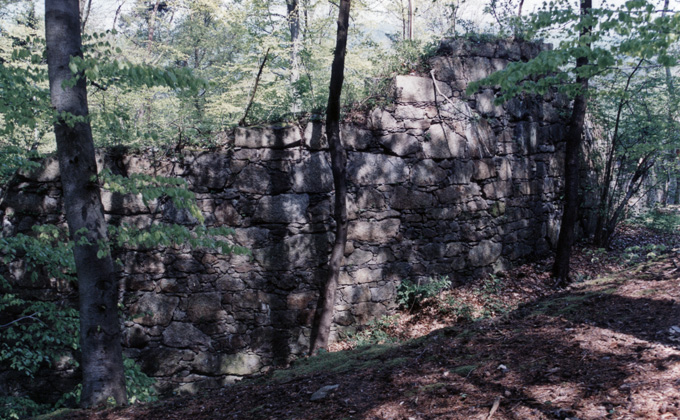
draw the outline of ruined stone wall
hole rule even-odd
[[[342,125],[342,138],[348,153],[350,233],[337,296],[334,335],[394,310],[398,282],[447,274],[455,283],[503,269],[516,261],[545,254],[556,240],[564,126],[561,114],[569,104],[560,96],[518,98],[502,106],[494,104],[495,90],[487,89],[468,97],[466,86],[511,62],[535,56],[542,47],[529,43],[443,41],[439,54],[431,59],[432,74],[395,77],[392,104]],[[322,122],[311,122],[301,126],[239,128],[225,137],[219,151],[184,151],[171,157],[155,155],[150,151],[133,155],[101,151],[99,162],[120,174],[142,173],[184,177],[194,191],[208,226],[232,226],[235,230],[234,241],[252,250],[252,256],[230,256],[211,251],[192,251],[185,249],[117,249],[121,263],[121,293],[125,306],[125,354],[139,361],[144,371],[158,379],[162,390],[195,391],[200,386],[217,386],[289,361],[308,350],[310,329],[332,239],[332,176]],[[47,158],[42,170],[19,175],[1,203],[4,235],[27,232],[34,223],[63,222],[57,161]],[[138,196],[102,193],[109,224],[128,223],[143,228],[159,221],[194,224],[192,217],[163,201],[145,205]],[[44,279],[29,291],[38,297],[52,296],[57,288],[73,301],[77,298],[71,286]],[[7,267],[15,282],[27,276],[18,260]]]

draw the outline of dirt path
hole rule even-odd
[[[632,255],[624,254],[625,240],[644,245],[646,236],[633,232],[623,236],[617,252],[606,255],[594,250],[584,250],[577,255],[576,263],[583,278],[598,272],[612,272],[618,264],[633,260],[617,272],[578,283],[566,290],[552,292],[541,263],[509,273],[505,295],[516,296],[513,309],[501,317],[440,328],[421,338],[393,345],[375,345],[355,350],[325,354],[319,357],[298,362],[289,370],[276,371],[264,377],[204,395],[173,398],[148,405],[97,412],[81,411],[65,413],[63,419],[131,420],[172,419],[482,419],[680,419],[680,262],[677,250],[653,251],[664,255],[648,255],[649,246]],[[427,317],[410,317],[411,329],[427,330],[436,321]],[[312,403],[312,394],[325,385],[339,385],[325,398]]]

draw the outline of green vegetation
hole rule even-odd
[[[677,234],[680,227],[680,209],[674,208],[665,209],[661,208],[655,208],[649,211],[641,213],[631,218],[630,223],[634,226],[641,226],[659,231],[664,233]]]
[[[397,290],[397,302],[401,307],[406,308],[410,311],[422,304],[424,300],[430,298],[438,296],[445,290],[451,286],[451,282],[447,276],[442,276],[438,278],[430,278],[425,281],[418,280],[416,284],[406,279],[401,282]]]
[[[377,344],[389,344],[399,342],[396,332],[398,329],[399,313],[392,315],[386,315],[376,319],[370,320],[366,325],[361,327],[355,332],[349,332],[345,334],[345,340],[354,348]]]
[[[404,358],[392,358],[390,355],[394,347],[388,344],[380,345],[369,345],[346,351],[338,352],[320,352],[318,355],[297,360],[288,369],[276,370],[270,375],[274,381],[285,382],[298,377],[304,377],[319,371],[337,373],[342,373],[386,366],[393,366],[403,364],[408,360]]]

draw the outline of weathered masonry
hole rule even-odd
[[[364,120],[344,124],[341,134],[348,154],[350,233],[337,301],[334,333],[387,313],[395,307],[396,288],[401,280],[447,275],[458,281],[501,269],[516,261],[546,253],[555,241],[559,217],[564,125],[561,115],[569,103],[558,95],[518,98],[502,106],[494,104],[495,91],[491,88],[467,97],[466,85],[514,62],[535,56],[543,46],[505,41],[478,43],[447,39],[431,62],[431,75],[395,77],[392,105],[366,113]],[[149,152],[134,155],[101,151],[100,162],[119,174],[144,173],[185,178],[195,193],[208,225],[235,227],[234,241],[252,250],[252,256],[229,256],[210,251],[121,249],[121,295],[125,305],[125,353],[140,362],[144,371],[158,379],[162,390],[194,391],[201,386],[218,386],[290,359],[308,350],[310,328],[332,238],[332,179],[322,122],[309,122],[302,126],[241,128],[226,136],[221,151],[185,151],[173,157],[156,158]],[[46,159],[42,170],[19,175],[2,200],[3,235],[28,232],[33,224],[62,222],[59,174],[56,159]],[[196,221],[164,201],[146,207],[138,196],[103,193],[109,223],[128,223],[143,228],[160,221],[190,224]],[[55,292],[76,300],[72,287],[46,278],[26,289],[27,295],[55,299]],[[27,276],[18,260],[6,267],[11,279],[19,285]],[[65,392],[68,382],[50,378],[54,392]],[[46,386],[39,378],[33,385]]]

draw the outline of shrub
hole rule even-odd
[[[421,305],[425,299],[437,296],[444,290],[449,288],[451,286],[451,282],[447,276],[441,276],[437,279],[431,277],[425,282],[421,283],[419,279],[417,283],[406,280],[402,281],[397,290],[397,303],[402,307],[411,310],[415,307]]]

